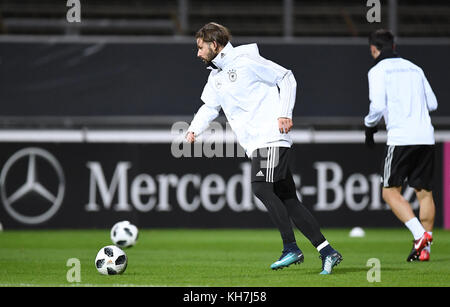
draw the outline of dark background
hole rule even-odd
[[[190,44],[110,43],[103,44],[71,43],[0,43],[0,100],[2,104],[1,116],[180,116],[192,116],[202,103],[199,98],[209,72],[196,56],[195,43]],[[368,111],[368,86],[367,73],[373,63],[367,45],[309,44],[259,44],[260,54],[293,71],[298,83],[297,101],[293,116],[310,117],[363,117]],[[446,59],[450,53],[450,45],[407,45],[398,47],[400,55],[422,67],[438,99],[439,107],[433,117],[450,116],[450,90],[446,73],[450,70],[450,62]]]

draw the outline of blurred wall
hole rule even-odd
[[[38,43],[1,42],[0,47],[0,100],[2,104],[1,116],[141,116],[182,115],[191,116],[201,104],[200,95],[207,78],[208,72],[202,62],[196,58],[196,48],[195,43]],[[344,116],[362,117],[368,110],[368,94],[367,73],[372,64],[367,45],[357,44],[259,44],[261,54],[294,72],[298,83],[297,102],[293,116]],[[436,94],[440,105],[434,116],[450,116],[450,91],[447,74],[450,69],[450,63],[447,58],[450,53],[450,45],[407,45],[398,47],[400,54],[423,68]]]

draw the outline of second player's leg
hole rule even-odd
[[[429,235],[432,236],[433,226],[434,228],[435,210],[435,205],[432,193],[432,191],[428,191],[424,189],[419,190],[415,189],[417,199],[418,199],[420,206],[419,218],[423,226]],[[430,261],[431,248],[429,244],[421,252],[419,258],[420,261]]]
[[[419,218],[426,231],[431,232],[434,226],[435,212],[435,205],[432,193],[432,191],[428,191],[424,189],[419,190],[415,190],[417,199],[418,199],[420,205]]]
[[[431,243],[432,239],[431,235],[427,233],[424,227],[420,221],[415,216],[410,204],[401,194],[401,187],[383,187],[383,198],[388,204],[398,219],[404,223],[406,227],[410,230],[414,238],[413,246],[410,253],[407,258],[408,263],[410,261],[418,260],[422,250],[426,247]],[[429,203],[428,206],[432,206]]]
[[[401,187],[383,187],[382,194],[383,198],[390,207],[397,218],[404,223],[405,223],[414,218],[415,216],[410,204],[401,194]]]

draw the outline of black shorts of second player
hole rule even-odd
[[[251,182],[276,182],[285,179],[288,173],[289,165],[290,153],[291,149],[287,147],[269,147],[267,148],[262,148],[255,150],[252,156],[251,165]]]
[[[382,168],[381,170],[383,187],[396,187],[403,186],[404,182],[406,181],[408,185],[418,190],[424,189],[430,191],[433,189],[433,183],[435,163],[435,145],[412,145],[400,146],[388,145],[385,149],[385,157],[382,162]]]

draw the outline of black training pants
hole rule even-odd
[[[295,184],[291,173],[289,169],[285,179],[274,182],[256,181],[251,183],[254,195],[266,206],[269,215],[276,226],[279,230],[284,243],[290,243],[295,241],[295,238],[291,222],[291,220],[304,236],[308,238],[314,247],[318,246],[326,240],[320,230],[319,224],[307,208],[301,203],[296,194]]]

